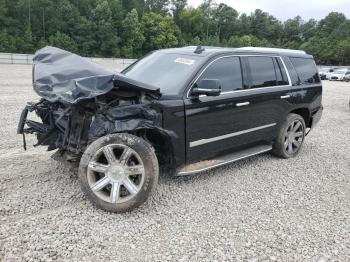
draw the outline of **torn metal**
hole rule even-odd
[[[141,90],[145,91],[157,97],[160,97],[159,89],[155,87],[130,79],[121,74],[105,68],[85,58],[58,48],[47,46],[36,52],[33,59],[34,63],[33,70],[33,86],[38,95],[51,102],[56,102],[58,101],[66,103],[74,104],[83,99],[90,99],[107,93],[113,89],[123,88]]]
[[[33,104],[28,104],[23,111],[17,131],[20,134],[36,134],[38,142],[33,146],[44,145],[48,146],[48,150],[60,149],[69,151],[75,154],[82,154],[90,143],[98,138],[108,134],[114,133],[127,132],[134,133],[141,130],[154,130],[166,136],[176,136],[171,132],[166,130],[161,127],[161,114],[152,108],[152,103],[148,104],[134,104],[112,107],[105,106],[101,108],[101,104],[88,103],[71,106],[65,106],[59,102],[53,103],[43,99],[39,103]],[[34,112],[41,118],[42,123],[27,119],[28,112]]]
[[[82,155],[88,145],[98,138],[111,133],[128,132],[145,138],[149,135],[159,134],[166,138],[177,137],[174,133],[162,128],[162,115],[157,105],[157,100],[160,96],[159,90],[103,68],[79,56],[54,47],[47,47],[38,51],[34,58],[35,64],[33,70],[33,84],[35,91],[43,98],[37,103],[29,103],[23,111],[18,125],[17,134],[36,134],[37,140],[35,146],[46,145],[49,151],[56,149],[65,154],[69,154],[71,159],[76,159]],[[28,116],[30,112],[35,112],[42,122],[30,120]]]

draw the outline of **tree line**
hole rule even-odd
[[[305,21],[299,16],[284,21],[280,21],[268,13],[258,9],[250,14],[240,13],[232,7],[222,3],[218,4],[211,0],[204,0],[200,6],[196,8],[189,6],[186,0],[0,0],[0,52],[8,52],[31,53],[44,46],[51,45],[65,49],[85,56],[137,58],[152,50],[163,48],[191,45],[204,45],[234,47],[253,46],[291,48],[304,50],[313,55],[319,64],[350,65],[350,21],[343,13],[331,12],[324,18],[318,21],[312,19]]]

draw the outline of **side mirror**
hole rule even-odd
[[[199,95],[216,96],[220,95],[221,91],[221,87],[220,82],[218,79],[202,79],[198,84],[197,82],[195,86],[192,90],[191,94],[197,96]]]

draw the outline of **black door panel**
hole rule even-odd
[[[281,96],[290,95],[290,86],[285,87],[263,88],[232,92],[232,93],[220,95],[220,97],[201,97],[197,99],[189,99],[185,101],[185,106],[188,154],[188,161],[207,158],[227,149],[236,148],[246,145],[263,141],[270,142],[276,137],[276,132],[278,124],[285,118],[285,114],[290,106],[289,98],[283,100]],[[249,102],[249,104],[238,108],[237,104],[245,102]],[[201,140],[208,140],[202,144],[194,143]]]
[[[208,142],[201,145],[192,145],[201,140],[210,139],[229,134],[245,128],[249,126],[249,120],[247,121],[241,117],[249,112],[248,106],[239,108],[235,112],[236,103],[241,103],[246,101],[245,96],[241,97],[234,97],[234,94],[224,94],[219,97],[208,97],[204,96],[197,99],[189,99],[185,101],[186,127],[187,134],[186,132],[188,151],[187,155],[189,161],[200,159],[204,159],[221,151],[232,147],[233,145],[231,139],[223,139],[213,142]]]
[[[250,60],[245,57],[241,57],[242,64],[248,73],[243,80],[251,86],[257,88],[235,90],[231,92],[226,92],[217,97],[213,97],[203,96],[195,98],[185,98],[186,132],[187,160],[190,162],[201,159],[206,159],[228,149],[238,149],[256,143],[271,143],[276,138],[278,125],[286,116],[286,114],[291,106],[291,85],[278,86],[284,78],[282,71],[278,77],[274,69],[282,62],[275,59],[276,58],[259,56]],[[268,62],[272,72],[265,69]],[[257,70],[261,70],[261,74],[255,74]],[[249,66],[249,63],[255,62],[254,66]],[[250,76],[255,73],[254,79]],[[272,84],[276,86],[265,86]],[[284,79],[289,83],[288,79]]]

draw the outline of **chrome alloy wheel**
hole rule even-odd
[[[88,164],[87,173],[87,178],[90,188],[96,196],[105,201],[111,203],[122,203],[131,199],[140,191],[144,181],[145,175],[145,168],[140,156],[134,149],[122,144],[109,144],[99,149],[93,156]]]
[[[293,154],[299,150],[302,144],[304,137],[304,127],[300,120],[294,120],[288,127],[286,130],[284,139],[284,147],[285,151],[289,154]]]

